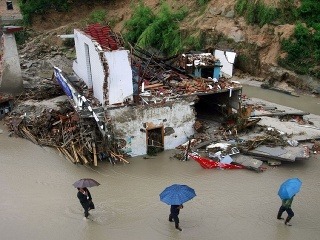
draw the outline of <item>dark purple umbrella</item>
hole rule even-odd
[[[93,179],[89,178],[84,178],[82,179],[81,179],[75,182],[73,185],[75,188],[86,188],[91,187],[98,186],[101,184],[99,183]]]

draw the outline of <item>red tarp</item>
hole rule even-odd
[[[209,159],[195,155],[189,154],[189,156],[193,158],[196,161],[205,169],[221,168],[222,169],[245,169],[245,167],[241,165],[229,164],[225,163],[221,163],[221,162]]]

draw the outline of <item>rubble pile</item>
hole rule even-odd
[[[161,102],[166,101],[172,98],[184,96],[193,95],[204,93],[209,94],[224,91],[229,91],[233,89],[241,88],[240,83],[223,77],[219,78],[219,81],[211,78],[197,77],[190,75],[182,68],[178,68],[174,67],[174,60],[167,61],[166,59],[161,59],[157,58],[152,54],[143,49],[136,47],[134,50],[133,65],[137,69],[137,73],[139,80],[137,84],[139,89],[139,94],[142,101],[139,103]],[[216,60],[213,55],[194,55],[197,59],[201,56],[203,64],[210,64],[206,66],[211,66],[211,62]],[[193,54],[188,57],[191,58]]]
[[[245,101],[242,104],[242,108],[236,118],[232,118],[232,122],[227,118],[212,130],[210,121],[205,121],[197,122],[194,128],[202,130],[195,134],[191,140],[177,147],[180,151],[174,155],[178,160],[186,160],[188,156],[200,156],[202,162],[207,162],[206,164],[217,166],[207,161],[215,161],[222,162],[227,155],[232,164],[246,164],[247,169],[254,170],[259,172],[265,170],[261,163],[265,162],[271,165],[279,165],[283,162],[291,162],[305,160],[309,159],[311,150],[315,154],[320,153],[320,146],[319,142],[320,136],[320,128],[314,126],[314,122],[303,116],[309,114],[300,111],[283,109],[259,103],[249,103]],[[303,132],[299,129],[302,127],[306,130]],[[255,124],[247,124],[253,120]],[[245,156],[251,157],[243,161]],[[241,158],[237,157],[241,154]]]
[[[117,143],[112,141],[104,142],[98,131],[94,122],[89,119],[80,119],[79,115],[74,110],[67,100],[58,103],[56,109],[51,108],[31,105],[21,105],[17,107],[10,113],[6,116],[4,120],[10,131],[10,136],[15,135],[29,140],[35,144],[42,146],[47,146],[55,148],[74,164],[92,164],[97,166],[97,160],[108,160],[113,164],[118,162],[129,163],[117,150]]]

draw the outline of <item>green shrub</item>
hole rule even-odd
[[[248,0],[237,0],[235,7],[235,11],[240,15],[244,15],[248,7]]]
[[[320,5],[318,0],[302,0],[301,2],[301,6],[299,9],[299,14],[300,18],[304,20],[308,25],[312,26],[315,24],[320,23]]]
[[[263,25],[271,22],[276,19],[278,14],[278,10],[274,7],[270,7],[265,5],[261,0],[256,1],[250,0],[237,0],[235,7],[235,10],[237,14],[242,15],[244,16],[248,24],[256,24],[260,26],[264,26]]]
[[[97,9],[90,13],[88,21],[90,22],[88,23],[101,23],[101,24],[105,22],[107,15],[107,11],[103,9]]]
[[[158,14],[156,16],[154,20],[143,32],[140,36],[137,42],[138,45],[145,48],[148,47],[152,47],[157,49],[167,55],[174,55],[181,51],[183,47],[182,39],[180,34],[179,23],[186,15],[186,11],[182,10],[175,13],[170,10],[169,6],[165,3],[163,3]]]
[[[282,49],[287,52],[286,58],[280,60],[279,63],[283,66],[288,68],[300,74],[307,74],[314,75],[318,77],[319,73],[315,73],[311,72],[312,68],[318,65],[320,58],[320,53],[319,49],[320,43],[320,35],[319,31],[310,31],[307,27],[300,23],[298,23],[293,34],[290,39],[284,40],[282,43]]]
[[[29,32],[26,30],[24,29],[15,33],[15,38],[17,45],[21,45],[23,44],[27,41],[30,36]]]
[[[179,23],[186,15],[186,11],[182,9],[182,10],[176,12],[172,12],[171,8],[164,2],[162,4],[158,13],[154,14],[150,8],[145,6],[141,1],[134,9],[132,17],[125,23],[125,29],[124,38],[129,42],[134,45],[135,44],[143,48],[155,48],[159,50],[163,53],[167,55],[174,55],[178,52],[183,48],[183,42],[180,31],[179,27]]]
[[[295,0],[280,0],[278,10],[278,19],[283,23],[294,23],[298,18],[299,17],[298,10],[295,4]]]
[[[140,36],[150,24],[154,21],[155,17],[154,12],[153,14],[152,10],[148,7],[143,4],[145,3],[139,2],[139,4],[135,6],[131,6],[133,7],[133,13],[131,17],[128,21],[125,22],[124,26],[126,30],[124,34],[124,38],[129,42],[133,44],[135,44],[138,40]]]

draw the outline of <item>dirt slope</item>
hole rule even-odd
[[[240,54],[245,54],[249,61],[246,62],[247,66],[242,69],[258,76],[262,76],[269,72],[271,66],[277,66],[277,58],[283,54],[280,50],[280,39],[288,37],[293,33],[294,25],[282,25],[276,26],[266,25],[261,28],[254,26],[248,26],[242,17],[239,18],[235,16],[234,7],[236,0],[211,0],[204,9],[198,7],[195,0],[167,0],[167,3],[175,10],[185,7],[189,10],[189,14],[180,25],[182,30],[187,34],[195,34],[204,33],[208,39],[213,38],[218,34],[222,34],[229,39],[233,39],[234,43],[230,45],[225,43],[212,43],[208,41],[206,48],[219,48],[225,50],[233,50]],[[41,32],[51,30],[63,26],[64,32],[59,34],[71,33],[73,27],[80,27],[86,24],[86,19],[93,10],[98,9],[107,9],[107,20],[114,23],[114,30],[118,32],[123,31],[124,22],[130,18],[132,11],[131,0],[118,0],[116,1],[108,1],[104,4],[77,4],[76,8],[72,9],[70,13],[63,13],[51,12],[42,17],[35,20],[32,28],[37,31]],[[144,0],[145,4],[156,11],[160,5],[161,0]],[[281,0],[264,0],[266,4],[276,5]],[[54,37],[50,40],[54,41]],[[241,49],[237,46],[241,45]],[[251,62],[252,66],[248,66]]]

